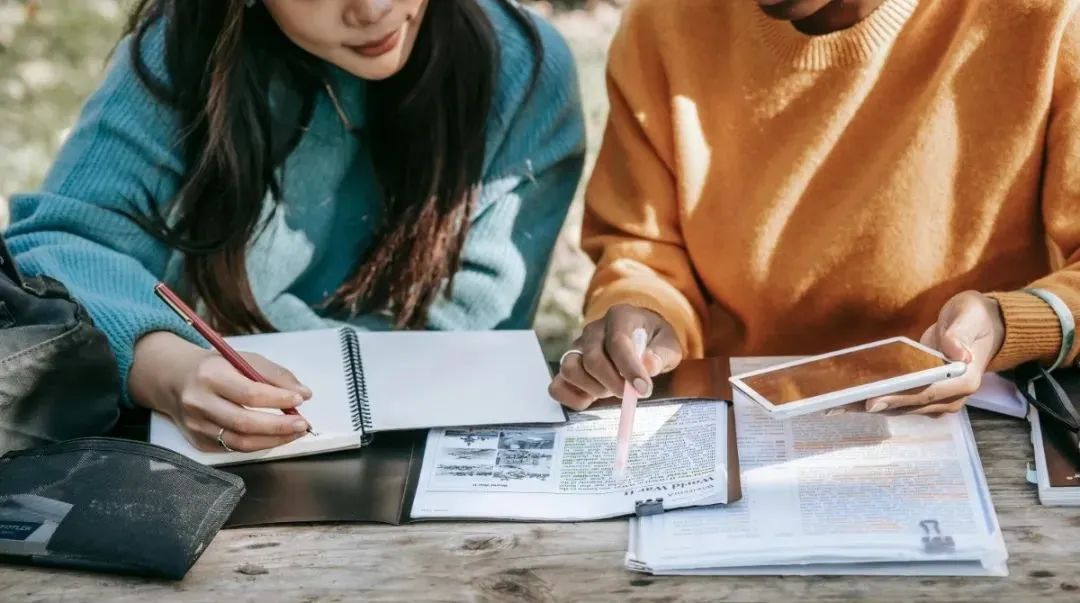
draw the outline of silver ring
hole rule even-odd
[[[571,349],[567,351],[560,357],[559,364],[560,368],[564,364],[567,358],[573,355],[584,356],[583,351],[575,349]]]
[[[223,438],[224,434],[226,430],[223,426],[219,432],[217,436],[217,440],[223,449],[229,452],[235,452],[235,450],[231,449],[225,442]]]

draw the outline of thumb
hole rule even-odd
[[[972,353],[969,345],[964,338],[952,332],[948,332],[940,341],[941,352],[950,360],[968,363],[972,362]]]
[[[260,355],[254,354],[245,354],[246,359],[256,371],[274,386],[298,393],[305,399],[309,399],[312,395],[311,389],[302,384],[292,372]]]
[[[980,338],[984,327],[979,308],[973,304],[964,303],[957,309],[950,322],[942,325],[940,330],[942,334],[939,339],[940,350],[951,360],[971,363],[973,354],[972,348]]]

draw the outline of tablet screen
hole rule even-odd
[[[895,341],[748,377],[743,378],[742,382],[774,405],[783,405],[826,394],[943,366],[947,361],[903,341]]]

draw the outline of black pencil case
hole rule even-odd
[[[15,451],[0,457],[0,561],[180,580],[194,564],[232,512],[245,490],[240,478],[200,464],[164,448],[140,442],[109,438],[81,438],[30,450]]]

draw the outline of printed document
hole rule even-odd
[[[608,406],[571,414],[568,422],[561,425],[529,426],[501,426],[459,429],[434,429],[429,432],[417,491],[411,514],[413,518],[470,518],[536,520],[588,520],[634,513],[638,503],[660,500],[664,508],[727,502],[728,406],[725,402],[704,401],[640,405],[636,412],[628,477],[620,484],[612,475],[620,407]]]
[[[754,573],[767,566],[765,573],[806,573],[811,567],[829,567],[829,573],[932,573],[940,570],[921,572],[918,564],[949,564],[948,573],[1004,574],[1006,553],[965,412],[936,418],[917,416],[889,416],[851,412],[838,416],[811,415],[782,422],[751,402],[737,404],[735,410],[744,497],[725,507],[681,510],[632,520],[627,567],[654,573]],[[837,564],[852,564],[847,571],[837,570]]]

